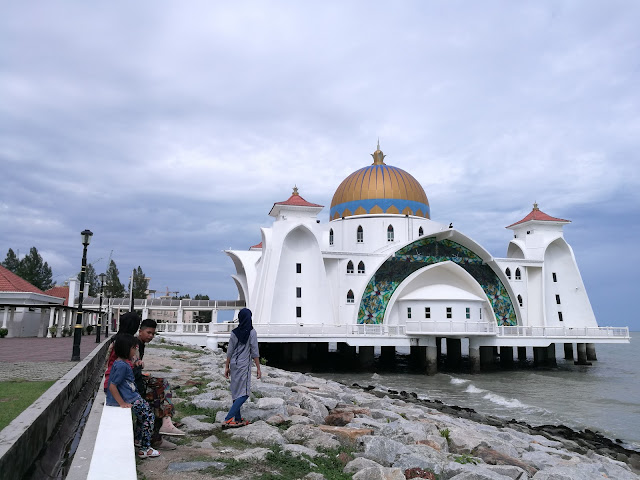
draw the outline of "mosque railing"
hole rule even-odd
[[[629,331],[628,327],[560,327],[526,326],[499,326],[497,329],[498,336],[519,337],[585,337],[602,338],[606,337],[617,338],[629,338]]]
[[[444,334],[451,333],[488,334],[492,334],[496,332],[496,327],[495,323],[487,322],[450,321],[408,321],[406,323],[406,334]]]

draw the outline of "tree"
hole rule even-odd
[[[13,273],[17,273],[19,265],[19,260],[17,256],[13,250],[9,248],[7,255],[5,259],[2,263],[2,267],[3,266]]]
[[[210,323],[212,320],[212,311],[201,311],[200,313],[199,311],[197,317],[199,322],[204,323]],[[194,300],[208,300],[210,299],[208,295],[197,294],[194,296]]]
[[[95,297],[99,294],[100,288],[100,282],[95,270],[95,269],[91,263],[88,263],[86,267],[85,274],[85,283],[89,283],[89,288],[86,294],[91,297]],[[79,272],[77,277],[80,282],[81,272]]]
[[[145,299],[147,296],[148,285],[149,281],[146,277],[140,266],[133,270],[133,299]],[[129,291],[131,288],[131,279],[128,286]]]
[[[119,272],[115,262],[111,260],[106,273],[105,286],[104,291],[106,296],[113,298],[121,298],[125,297],[125,292],[124,285],[120,282],[119,277]]]
[[[35,247],[31,247],[30,251],[19,263],[16,274],[41,290],[45,291],[53,287],[54,283],[52,279],[52,272],[46,261],[45,263]]]

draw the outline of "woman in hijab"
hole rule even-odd
[[[240,410],[242,405],[248,398],[250,393],[251,371],[251,360],[255,363],[257,370],[257,378],[261,379],[261,366],[260,368],[257,334],[252,325],[252,312],[244,307],[238,314],[239,324],[231,333],[227,353],[227,357],[225,365],[225,378],[232,377],[230,386],[233,404],[223,423],[223,427],[239,427],[249,424],[241,417]]]

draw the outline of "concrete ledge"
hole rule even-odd
[[[3,480],[20,480],[30,468],[43,450],[57,426],[89,379],[103,369],[106,351],[111,338],[109,337],[51,387],[38,399],[0,432],[0,470]]]
[[[133,425],[131,409],[118,407],[104,406],[95,444],[94,451],[100,453],[92,456],[88,474],[86,478],[90,480],[137,480],[135,449],[134,451]]]

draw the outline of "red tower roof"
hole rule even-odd
[[[258,244],[254,245],[249,248],[251,249],[262,249],[263,247],[262,242],[261,242]]]
[[[510,228],[523,223],[530,221],[545,221],[567,223],[571,221],[554,217],[553,217],[539,210],[537,203],[534,203],[532,211],[526,216],[521,220],[504,228]]]
[[[0,292],[26,292],[44,294],[46,293],[20,277],[4,267],[0,264]]]
[[[293,192],[289,199],[285,201],[281,202],[277,202],[273,205],[289,205],[294,206],[315,207],[322,207],[324,206],[308,202],[302,197],[299,195],[297,187],[294,187]]]
[[[63,305],[68,305],[69,287],[67,286],[56,286],[44,292],[46,294],[55,297],[64,298],[64,302]]]

